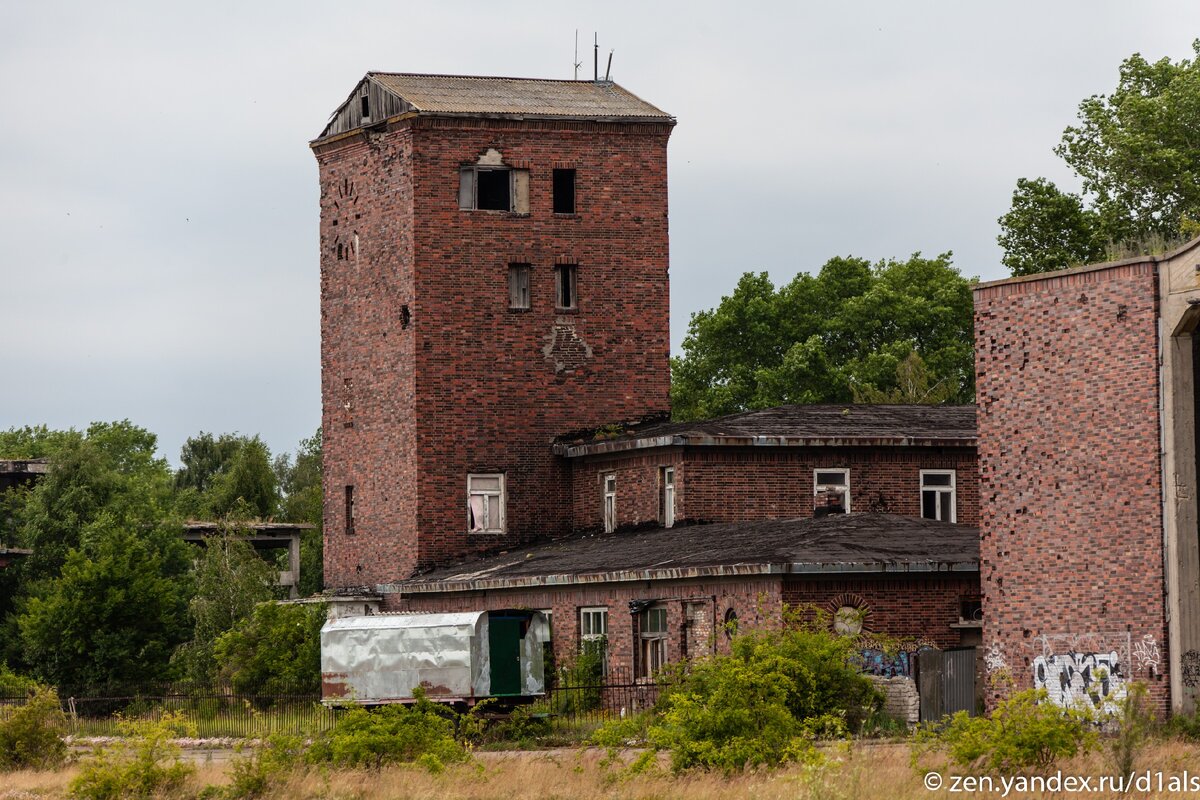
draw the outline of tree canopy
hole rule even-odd
[[[1135,53],[1121,64],[1117,88],[1109,95],[1092,95],[1079,104],[1078,124],[1067,127],[1055,151],[1080,179],[1082,195],[1065,192],[1044,178],[1018,180],[1010,210],[999,220],[1002,231],[998,239],[1005,252],[1003,261],[1015,275],[1029,274],[1162,247],[1200,232],[1200,139],[1194,134],[1200,127],[1200,42],[1192,43],[1197,58],[1174,63],[1168,57],[1152,63]]]
[[[906,261],[886,260],[873,265],[860,257],[831,258],[815,276],[803,272],[777,290],[765,273],[744,273],[731,296],[723,297],[718,308],[693,314],[681,357],[672,358],[672,404],[676,419],[702,418],[789,403],[863,402],[894,398],[904,402],[970,402],[974,392],[973,335],[971,283],[960,275],[947,253],[929,260],[916,253]]]

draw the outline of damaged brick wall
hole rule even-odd
[[[1076,694],[1095,688],[1081,685],[1102,672],[1072,669],[1088,659],[1104,662],[1115,687],[1132,680],[1147,680],[1157,706],[1166,707],[1162,502],[1159,453],[1156,275],[1154,263],[1126,263],[983,286],[975,291],[979,447],[982,497],[981,542],[985,662],[990,673],[1012,679],[1018,689],[1038,685],[1072,688]]]
[[[568,466],[551,454],[551,439],[564,431],[665,412],[669,405],[669,318],[666,149],[670,125],[656,124],[415,118],[315,145],[321,183],[322,371],[325,489],[326,582],[330,587],[373,586],[409,577],[414,570],[480,551],[501,549],[566,531],[571,520]],[[529,213],[459,209],[460,168],[493,151],[504,166],[527,171]],[[468,534],[466,475],[497,472],[506,474],[506,534]],[[576,169],[576,214],[552,213],[552,169]],[[530,309],[509,309],[508,272],[510,263],[530,264]],[[574,308],[556,308],[555,265],[577,265]],[[353,486],[354,534],[345,532],[346,486]]]

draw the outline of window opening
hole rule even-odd
[[[577,307],[577,279],[576,275],[577,269],[576,265],[562,264],[555,267],[556,275],[556,308],[561,309],[572,309]]]
[[[814,516],[822,516],[834,513],[849,513],[851,509],[850,502],[850,474],[849,469],[823,469],[814,471],[814,493],[815,499]]]
[[[659,518],[663,528],[669,528],[673,526],[675,519],[675,467],[662,467],[661,473],[660,513]]]
[[[920,474],[921,488],[921,517],[948,522],[956,522],[956,473],[952,470],[922,470]]]
[[[504,474],[477,474],[468,476],[468,531],[475,533],[501,533],[505,531],[504,484]]]
[[[576,169],[553,169],[553,212],[557,214],[574,214],[576,209]]]
[[[529,264],[510,264],[508,277],[509,299],[509,309],[527,309],[531,308],[530,287],[531,270]]]
[[[615,475],[607,475],[604,479],[604,504],[603,508],[604,516],[604,528],[605,532],[610,533],[614,531],[616,527],[616,484]]]

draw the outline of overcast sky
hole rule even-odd
[[[672,342],[677,351],[692,313],[716,305],[745,270],[766,270],[780,283],[837,255],[883,258],[951,251],[963,274],[988,279],[1005,276],[995,238],[1017,177],[1042,175],[1074,187],[1052,150],[1083,97],[1113,90],[1120,61],[1137,51],[1149,59],[1191,57],[1191,41],[1200,34],[1199,2],[748,2],[625,3],[375,2],[29,2],[0,7],[0,241],[4,243],[0,289],[0,429],[29,424],[84,427],[91,421],[127,418],[159,434],[162,453],[175,463],[182,441],[198,431],[260,433],[275,452],[290,450],[319,426],[318,184],[309,142],[367,70],[571,78],[576,28],[584,77],[590,76],[592,31],[599,31],[603,63],[612,49],[614,80],[678,118],[670,146]]]

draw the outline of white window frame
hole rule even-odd
[[[504,473],[472,473],[467,476],[467,529],[469,533],[482,534],[502,534],[506,532],[506,482]],[[481,497],[482,515],[488,522],[492,521],[492,505],[499,503],[497,526],[474,528],[472,523],[476,516],[473,506],[474,497]],[[476,489],[472,483],[478,479],[499,479],[499,491]]]
[[[957,519],[957,511],[956,470],[950,469],[922,469],[920,473],[920,514],[924,519],[924,501],[926,492],[932,492],[938,495],[935,505],[936,516],[931,519],[956,523]],[[927,475],[949,476],[950,482],[948,486],[942,486],[938,485],[926,486],[925,479]],[[950,494],[950,520],[939,520],[942,512],[941,494]]]
[[[665,529],[673,527],[675,520],[675,479],[676,471],[674,465],[662,466],[660,471],[662,508],[662,518],[660,522]]]
[[[602,674],[608,676],[608,630],[607,626],[608,618],[608,608],[604,606],[590,606],[579,608],[579,638],[581,650],[587,643],[596,642],[601,656]],[[590,629],[585,633],[585,619],[591,622],[586,626]],[[596,630],[596,620],[600,621],[600,632]]]
[[[822,497],[825,490],[833,488],[842,490],[843,494],[846,514],[851,512],[851,472],[849,468],[831,467],[833,468],[820,468],[813,471],[814,498]],[[820,483],[818,477],[821,473],[833,473],[840,472],[843,476],[843,483],[838,484],[830,483]]]
[[[616,497],[616,474],[603,474],[603,517],[604,531],[609,534],[615,531],[617,524]]]
[[[639,678],[650,679],[668,662],[667,646],[669,630],[669,616],[665,605],[654,605],[640,612],[638,636],[639,640]],[[662,612],[663,626],[662,630],[649,631],[646,626],[651,614]]]

